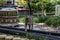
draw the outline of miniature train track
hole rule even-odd
[[[48,32],[41,31],[33,30],[29,30],[28,28],[27,33],[32,35],[41,37],[45,37],[51,40],[60,40],[60,33]],[[0,31],[6,33],[11,34],[22,33],[26,33],[25,30],[25,29],[18,28],[12,27],[0,26]]]

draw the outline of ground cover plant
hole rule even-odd
[[[38,16],[40,17],[34,16],[33,18],[33,22],[36,23],[45,23],[49,26],[57,27],[60,26],[60,16]],[[24,22],[25,17],[23,16],[24,17],[20,17],[20,22]]]

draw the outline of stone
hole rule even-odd
[[[20,37],[17,37],[13,38],[13,40],[21,40],[21,38]]]
[[[6,38],[5,36],[5,40],[13,40],[13,36],[7,36]]]
[[[0,40],[5,40],[6,35],[2,35],[4,34],[0,35]]]

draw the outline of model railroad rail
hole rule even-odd
[[[33,30],[29,30],[28,28],[27,33],[32,35],[41,37],[45,37],[52,40],[60,40],[60,33],[48,32],[41,31]],[[25,29],[18,28],[12,27],[0,26],[0,31],[6,33],[10,34],[14,34],[19,33],[17,34],[22,33],[26,33],[25,30]]]

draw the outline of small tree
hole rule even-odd
[[[51,0],[30,0],[32,9],[37,12],[41,10],[42,12],[42,16],[46,16],[46,13],[49,8],[49,12],[53,7],[51,2],[49,1]]]
[[[47,11],[48,12],[50,12],[54,9],[52,8],[56,8],[54,7],[55,3],[53,1],[53,3],[49,1],[51,0],[30,0],[31,7],[33,10],[33,12],[37,12],[42,11],[42,16],[46,16]],[[28,8],[25,2],[24,5],[27,9]]]

